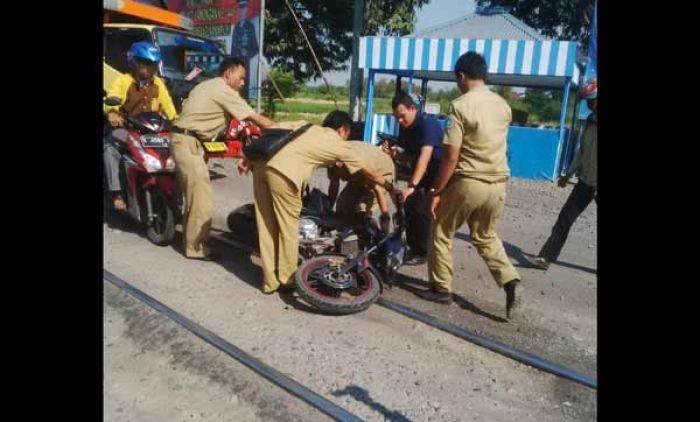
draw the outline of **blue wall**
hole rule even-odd
[[[527,127],[510,126],[508,136],[508,163],[513,177],[554,180],[558,172],[557,154],[560,138],[560,131],[556,129],[542,129]]]
[[[555,180],[561,165],[557,160],[557,155],[560,139],[560,131],[556,129],[549,129],[529,127],[510,126],[508,133],[508,162],[511,172],[511,176],[521,178]],[[398,124],[391,114],[374,114],[372,129],[369,142],[377,144],[376,132],[387,132],[398,136]],[[445,129],[445,119],[438,119],[443,129]],[[561,155],[565,155],[566,142],[564,141]],[[568,128],[565,128],[564,140],[568,137]]]

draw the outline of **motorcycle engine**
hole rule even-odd
[[[307,218],[301,218],[299,226],[299,232],[301,239],[308,240],[314,240],[318,237],[319,233],[317,224],[311,219]]]

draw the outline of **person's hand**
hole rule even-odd
[[[114,112],[109,112],[107,118],[108,116],[108,121],[111,127],[118,127],[123,126],[124,120],[122,116],[118,113]]]
[[[389,144],[387,140],[381,143],[381,150],[393,158],[395,157],[397,153],[396,149],[392,148]]]
[[[244,174],[246,175],[250,173],[250,163],[246,156],[244,158],[239,161],[237,166],[238,168],[239,175],[243,175]]]
[[[440,201],[440,196],[438,195],[434,195],[431,200],[430,207],[430,213],[433,220],[437,220],[437,212],[439,207]]]
[[[569,178],[565,176],[560,176],[557,183],[559,187],[564,188],[567,186],[569,179]]]
[[[404,202],[411,194],[412,194],[415,192],[415,188],[411,187],[407,187],[407,188],[401,191],[399,191],[402,196]]]

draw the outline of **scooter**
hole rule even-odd
[[[127,215],[146,227],[146,237],[155,245],[164,246],[170,244],[175,234],[175,227],[182,214],[182,196],[175,182],[175,163],[170,154],[170,122],[158,112],[145,112],[134,116],[127,116],[125,128],[128,132],[125,148],[120,165],[120,174],[126,191]],[[115,106],[121,105],[121,99],[114,97],[109,97],[104,100],[106,105]]]

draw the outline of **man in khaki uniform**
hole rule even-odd
[[[506,152],[508,128],[511,120],[511,110],[505,100],[485,87],[486,64],[482,56],[472,51],[460,56],[455,66],[455,72],[458,85],[463,95],[451,102],[450,107],[439,174],[430,192],[432,196],[431,207],[432,221],[428,257],[428,267],[431,289],[421,294],[426,299],[444,303],[451,302],[451,284],[453,276],[451,251],[453,235],[465,221],[468,225],[472,243],[488,267],[497,284],[506,291],[506,315],[510,319],[517,304],[515,290],[520,277],[509,260],[496,231],[496,226],[504,207],[506,185],[509,175]]]
[[[240,59],[234,58],[227,58],[220,63],[219,76],[200,83],[192,90],[183,105],[182,112],[173,129],[171,149],[176,166],[176,170],[186,202],[184,214],[183,235],[185,256],[189,258],[209,260],[216,258],[209,253],[205,243],[208,238],[213,214],[212,193],[208,167],[204,160],[204,150],[200,141],[209,140],[225,127],[227,114],[239,120],[249,120],[263,128],[271,127],[275,123],[256,113],[239,94],[245,83],[246,71]]]
[[[361,172],[374,183],[380,184],[388,191],[393,191],[393,184],[372,170],[371,161],[363,154],[359,154],[349,143],[344,141],[349,136],[352,120],[346,112],[334,111],[336,118],[323,122],[332,125],[323,127],[315,125],[285,146],[273,157],[265,163],[252,163],[256,216],[263,273],[263,292],[269,294],[281,288],[285,290],[291,287],[292,279],[298,264],[299,223],[302,206],[301,188],[308,180],[316,168],[332,165],[339,161],[343,163],[351,175]],[[302,123],[287,125],[280,123],[277,127],[293,129],[300,127]],[[244,166],[241,171],[249,170]]]
[[[330,180],[329,193],[331,203],[336,202],[336,213],[340,216],[357,223],[373,217],[373,212],[378,208],[381,214],[382,229],[387,231],[390,220],[389,208],[385,188],[370,181],[361,173],[350,174],[342,162],[328,168],[328,176]],[[391,157],[380,147],[358,141],[349,141],[350,146],[358,154],[364,155],[371,166],[371,170],[388,180],[394,181],[396,177],[395,165]],[[337,192],[340,180],[347,181],[346,185],[338,197]]]

